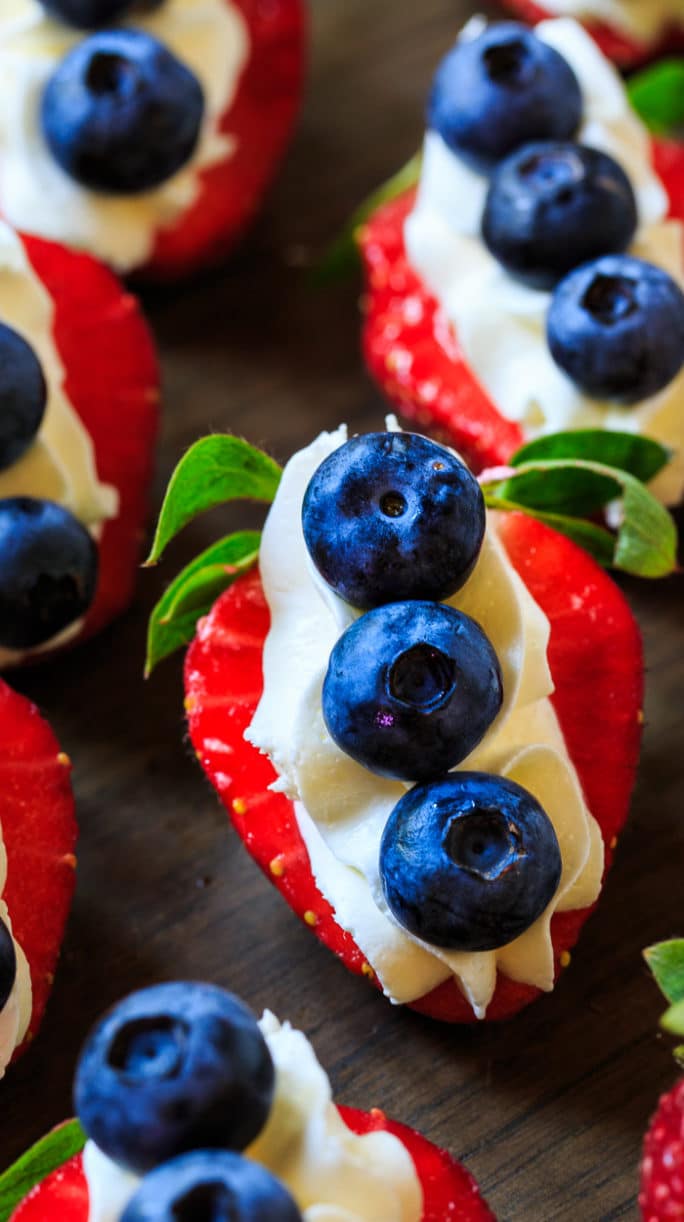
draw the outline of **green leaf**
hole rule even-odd
[[[218,596],[233,583],[237,576],[251,568],[258,558],[260,533],[256,531],[243,531],[231,535],[210,546],[190,563],[167,588],[151,614],[148,631],[145,673],[146,678],[159,662],[188,643],[194,636],[198,619],[209,610]]]
[[[527,463],[549,459],[577,459],[592,460],[629,473],[645,483],[651,480],[671,459],[672,451],[653,439],[636,434],[606,430],[585,429],[548,434],[522,446],[510,460],[510,465],[517,467]]]
[[[485,481],[482,486],[488,506],[495,509],[521,508],[537,517],[558,515],[563,519],[593,512],[602,505],[622,495],[623,520],[614,538],[600,527],[587,536],[603,553],[608,537],[612,540],[611,557],[601,555],[589,548],[603,563],[635,575],[654,578],[668,575],[676,570],[677,534],[672,517],[640,481],[627,472],[604,464],[577,459],[557,459],[524,464],[516,469],[516,474],[503,480]],[[566,521],[563,533],[570,534]]]
[[[651,131],[658,136],[677,135],[684,129],[684,59],[667,59],[632,76],[628,85],[628,92],[631,104]]]
[[[663,1016],[661,1020],[661,1025],[666,1032],[678,1036],[684,1036],[684,999],[669,1008]]]
[[[53,1171],[83,1150],[86,1139],[85,1133],[77,1120],[67,1122],[51,1132],[34,1145],[15,1163],[0,1175],[0,1222],[7,1222],[17,1206],[32,1189]]]
[[[277,463],[267,455],[243,440],[229,435],[213,435],[196,442],[180,461],[170,481],[162,507],[152,548],[146,564],[151,565],[157,562],[172,539],[196,516],[218,505],[243,498],[272,503],[280,480],[281,470]]]
[[[511,502],[502,501],[496,496],[491,496],[485,488],[485,500],[488,507],[501,511],[510,511],[521,510],[532,517],[543,522],[560,533],[570,538],[590,554],[604,567],[610,567],[612,563],[615,543],[614,536],[605,528],[582,519],[537,510]]]
[[[313,268],[312,277],[316,284],[325,285],[342,278],[351,272],[358,264],[357,231],[379,207],[414,187],[419,181],[422,163],[422,152],[418,152],[398,172],[367,197],[352,214],[336,239],[332,242]]]
[[[655,944],[644,951],[644,957],[652,973],[659,988],[669,1002],[674,1004],[684,1001],[684,938],[670,940]]]

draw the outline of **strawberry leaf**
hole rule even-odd
[[[675,135],[684,129],[684,59],[667,59],[634,75],[628,85],[628,92],[631,104],[651,131],[660,136]]]
[[[488,507],[501,511],[512,511],[521,510],[531,517],[544,523],[574,541],[591,555],[604,567],[612,567],[615,540],[610,530],[582,519],[549,512],[540,511],[511,502],[503,501],[489,495],[485,489],[485,500]]]
[[[668,463],[673,453],[660,443],[650,438],[630,433],[606,430],[586,429],[547,434],[523,445],[509,461],[511,466],[518,467],[527,463],[549,459],[577,459],[592,460],[629,473],[644,482],[648,482]]]
[[[654,578],[668,575],[676,569],[677,533],[672,517],[640,481],[628,472],[602,463],[578,459],[550,459],[522,464],[511,476],[482,481],[487,506],[494,509],[522,509],[543,520],[556,516],[556,528],[569,535],[568,520],[593,512],[610,501],[622,496],[622,520],[615,536],[601,527],[594,527],[586,536],[588,548],[603,563],[635,575]],[[610,556],[607,549],[607,539],[611,540]]]
[[[644,957],[649,967],[659,988],[669,1002],[673,1004],[684,1002],[684,938],[667,941],[655,944],[644,951]]]
[[[358,253],[357,232],[364,223],[382,205],[399,196],[416,185],[419,181],[422,162],[422,153],[418,152],[399,171],[367,197],[352,214],[337,237],[328,247],[316,264],[313,270],[313,281],[319,285],[325,285],[340,279],[351,273],[358,264]]]
[[[189,642],[195,634],[197,620],[209,610],[218,596],[242,573],[251,568],[258,558],[260,532],[245,531],[233,534],[210,546],[187,566],[168,587],[152,612],[148,628],[147,651],[145,671],[146,678],[159,662]]]
[[[277,463],[266,454],[243,440],[229,435],[213,435],[196,442],[181,460],[171,478],[162,507],[151,551],[145,564],[150,565],[156,564],[169,543],[196,516],[218,505],[240,499],[249,499],[271,503],[279,483],[281,471]]]
[[[87,1138],[78,1120],[71,1120],[51,1132],[33,1146],[15,1163],[0,1175],[0,1222],[7,1222],[16,1208],[29,1192],[47,1176],[83,1150]]]
[[[673,1005],[666,1011],[661,1020],[661,1025],[666,1032],[678,1036],[684,1036],[684,999]]]

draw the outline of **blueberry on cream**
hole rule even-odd
[[[99,10],[95,0],[57,0],[48,8],[29,0],[14,0],[0,6],[0,72],[3,83],[3,104],[0,108],[0,205],[5,216],[16,227],[91,253],[124,274],[150,261],[160,232],[172,227],[191,210],[201,193],[203,171],[231,158],[236,140],[222,128],[236,90],[251,47],[247,25],[239,8],[228,0],[140,0],[107,21],[121,20],[126,26],[95,30],[85,39],[81,23],[70,25],[68,13],[54,12],[63,2],[85,17]]]
[[[216,987],[192,982],[173,982],[136,992],[105,1015],[86,1042],[76,1071],[75,1104],[88,1139],[82,1159],[88,1187],[89,1222],[175,1222],[199,1218],[229,1218],[235,1222],[316,1222],[320,1218],[350,1222],[421,1222],[422,1191],[411,1156],[400,1141],[385,1131],[358,1136],[347,1127],[333,1103],[329,1081],[304,1035],[266,1013],[259,1023],[238,999]]]
[[[47,389],[41,364],[32,346],[12,328],[0,322],[0,471],[10,467],[24,454],[36,437],[44,416],[47,399]]]
[[[59,20],[81,29],[92,29],[125,17],[137,7],[138,0],[39,0],[47,12]],[[156,0],[157,4],[164,0]]]
[[[273,787],[289,796],[318,888],[334,909],[336,922],[349,933],[373,969],[386,995],[397,1004],[416,1000],[453,977],[478,1017],[484,1017],[495,989],[498,972],[545,990],[553,988],[554,960],[549,923],[554,912],[587,906],[598,898],[603,868],[603,847],[599,827],[587,809],[549,697],[553,687],[547,661],[548,621],[511,565],[497,535],[496,517],[490,518],[471,575],[454,594],[429,607],[449,621],[453,611],[478,625],[478,643],[485,637],[500,673],[500,707],[490,706],[483,736],[448,776],[458,778],[465,772],[484,773],[522,788],[549,820],[550,867],[535,899],[546,904],[538,913],[536,903],[525,913],[531,923],[509,941],[504,928],[496,946],[483,950],[454,949],[420,935],[393,912],[383,891],[381,843],[393,812],[416,779],[428,786],[445,778],[444,761],[430,760],[430,781],[418,773],[425,762],[418,750],[400,780],[373,772],[336,741],[325,719],[335,717],[334,701],[324,702],[324,688],[331,659],[346,633],[364,632],[364,623],[381,614],[393,616],[396,603],[368,611],[352,607],[323,581],[308,552],[300,517],[307,489],[321,464],[348,441],[345,428],[319,438],[288,462],[264,529],[260,551],[260,575],[271,615],[263,652],[264,690],[245,738],[269,757],[279,776]],[[404,706],[414,731],[425,710],[460,691],[442,644],[425,640],[425,624],[418,623],[422,604],[416,600],[399,604],[405,616],[396,638],[384,634],[362,666],[378,681],[384,702],[397,655],[401,661],[393,694]],[[349,667],[340,695],[352,702],[366,680],[358,660]],[[486,833],[485,856],[497,856],[501,826],[492,819],[481,826]],[[378,713],[377,686],[363,713]],[[463,842],[462,853],[473,853],[476,845]],[[554,863],[560,855],[560,875]]]
[[[662,363],[643,380],[646,393],[631,403],[587,388],[557,361],[547,341],[547,316],[555,283],[588,260],[614,254],[629,255],[664,271],[678,285],[682,280],[682,225],[667,218],[669,199],[653,168],[650,136],[631,107],[621,79],[584,29],[571,19],[540,22],[532,36],[561,55],[576,77],[582,94],[582,119],[568,146],[574,150],[551,166],[544,159],[528,167],[527,184],[509,183],[497,209],[489,206],[483,241],[483,215],[498,175],[505,176],[506,162],[486,174],[478,172],[446,142],[438,126],[426,132],[421,179],[415,204],[404,225],[405,250],[411,264],[454,327],[459,349],[500,414],[520,424],[526,437],[576,428],[604,428],[649,435],[674,451],[672,460],[653,483],[653,491],[666,503],[676,503],[684,492],[684,375],[680,371],[653,392],[651,373],[660,381]],[[607,157],[614,166],[608,183],[607,204],[590,206],[582,197],[581,150],[591,150],[594,158]],[[536,224],[550,197],[556,213],[556,242]],[[463,31],[459,45],[482,38],[483,24],[474,22]],[[510,155],[514,166],[527,163],[526,141]],[[604,221],[609,215],[614,220],[607,233]]]

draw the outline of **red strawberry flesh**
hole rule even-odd
[[[639,1204],[644,1222],[675,1222],[684,1218],[684,1078],[669,1092],[662,1097],[645,1139],[641,1173]]]
[[[450,1217],[458,1218],[460,1222],[496,1222],[494,1215],[483,1200],[472,1176],[446,1152],[438,1148],[410,1128],[387,1119],[381,1111],[375,1109],[369,1113],[343,1107],[339,1109],[348,1127],[354,1132],[389,1131],[402,1141],[411,1155],[424,1192],[424,1210],[421,1222],[443,1222]],[[88,1222],[88,1192],[80,1155],[55,1172],[33,1190],[11,1215],[10,1222]]]
[[[549,662],[556,689],[552,701],[589,807],[601,828],[609,865],[615,840],[627,817],[640,745],[643,664],[640,633],[623,595],[601,568],[575,544],[527,516],[515,513],[502,518],[500,534],[512,563],[551,623]],[[336,923],[332,907],[318,891],[290,801],[267,789],[276,776],[270,761],[243,739],[262,692],[262,649],[271,622],[257,571],[243,577],[217,601],[188,650],[185,670],[186,704],[191,739],[203,768],[214,785],[248,851],[295,912],[353,973],[375,977],[354,939]],[[412,1004],[414,1008],[445,1021],[470,1022],[475,1017],[453,979]],[[539,995],[538,990],[501,976],[486,1016],[491,1019],[508,1018]],[[591,910],[555,914],[552,925],[557,974]],[[597,728],[596,708],[602,715]]]

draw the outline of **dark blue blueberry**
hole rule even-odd
[[[387,432],[354,437],[324,460],[312,477],[304,497],[302,519],[305,541],[315,566],[335,592],[354,607],[367,609],[384,603],[416,598],[441,600],[454,594],[467,580],[478,557],[485,531],[485,508],[480,486],[462,462],[444,447],[415,433]]]
[[[213,1149],[200,1149],[180,1156],[151,1171],[144,1179],[122,1214],[120,1222],[302,1222],[300,1211],[285,1187],[265,1168],[237,1154]]]
[[[89,1137],[113,1160],[141,1175],[180,1153],[206,1146],[241,1151],[259,1134],[269,1114],[274,1089],[274,1070],[268,1047],[251,1012],[234,996],[207,984],[176,982],[156,986],[134,993],[111,1010],[96,1026],[81,1051],[75,1079],[74,1098],[76,1111]]]
[[[89,532],[68,510],[50,501],[27,497],[0,499],[0,645],[14,649],[25,649],[42,644],[80,618],[89,608],[95,593],[98,571],[98,550]]]
[[[0,322],[0,470],[10,467],[28,448],[39,430],[44,414],[47,397],[47,389],[41,365],[32,347],[16,332]]]
[[[44,90],[41,108],[42,129],[51,152],[64,171],[82,185],[95,191],[123,194],[143,192],[159,185],[177,172],[191,157],[197,145],[204,111],[203,91],[196,77],[159,41],[138,29],[118,29],[95,34],[78,43],[59,64]]]
[[[0,1011],[4,1008],[10,996],[15,982],[17,968],[15,947],[13,939],[5,922],[0,919]]]
[[[417,601],[389,604],[366,613],[347,629],[333,649],[323,687],[323,715],[331,737],[344,752],[374,773],[404,780],[428,780],[446,771],[464,759],[480,741],[498,713],[502,702],[502,679],[497,657],[488,639],[474,620],[448,605]]]
[[[450,148],[482,174],[490,172],[500,160],[523,144],[542,139],[569,140],[576,134],[582,119],[583,100],[577,78],[568,63],[558,52],[519,23],[502,23],[488,28],[476,38],[459,40],[440,65],[435,76],[428,105],[428,125],[439,133]]]
[[[428,943],[458,951],[486,951],[508,944],[530,927],[545,910],[558,889],[562,867],[560,851],[554,828],[541,806],[525,789],[508,779],[482,772],[458,772],[432,783],[413,788],[397,803],[386,824],[380,847],[380,875],[385,898],[392,913],[404,928]]]
[[[601,258],[576,269],[561,281],[554,293],[547,318],[547,338],[553,358],[569,377],[589,396],[625,404],[636,403],[662,390],[678,373],[684,362],[684,294],[671,276],[656,266],[631,256],[615,255]]]
[[[504,161],[493,176],[487,197],[482,222],[482,236],[490,251],[511,275],[534,287],[549,288],[576,266],[599,255],[623,251],[630,244],[637,225],[637,207],[630,181],[618,163],[605,153],[586,146],[548,142],[525,146]]]
[[[55,18],[80,29],[92,29],[114,21],[124,16],[131,10],[138,7],[134,0],[39,0],[43,7]]]

